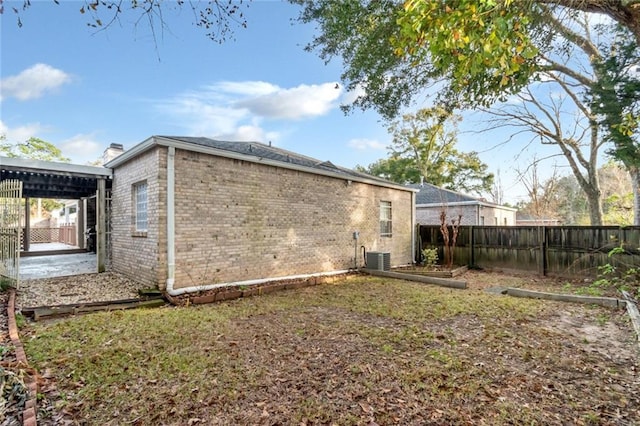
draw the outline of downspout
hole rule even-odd
[[[412,264],[416,264],[416,193],[412,191],[411,196],[411,225],[412,227],[411,238]]]
[[[175,295],[173,286],[175,281],[175,147],[168,147],[167,166],[167,252],[167,271],[166,292],[171,295]]]
[[[171,296],[177,296],[188,293],[228,287],[235,287],[260,284],[279,281],[297,279],[305,279],[317,277],[345,274],[350,271],[344,270],[320,273],[297,275],[282,277],[258,279],[243,281],[195,286],[174,289],[175,279],[175,175],[175,147],[168,147],[167,166],[167,268],[166,292]]]

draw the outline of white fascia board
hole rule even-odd
[[[32,170],[35,172],[51,172],[66,173],[81,174],[99,177],[112,177],[112,170],[108,168],[97,166],[78,165],[76,164],[39,160],[22,158],[4,157],[0,157],[0,166],[13,167],[28,170]]]
[[[153,136],[136,145],[130,149],[125,151],[121,154],[115,158],[105,164],[104,167],[112,169],[121,165],[156,145],[155,139],[158,137]]]
[[[155,146],[173,147],[178,149],[212,155],[216,156],[272,166],[340,179],[346,181],[358,182],[383,187],[410,192],[418,192],[419,190],[408,188],[398,184],[381,182],[375,180],[340,174],[293,164],[258,157],[219,149],[163,137],[153,136],[117,157],[104,166],[114,168]]]

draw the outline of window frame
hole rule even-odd
[[[393,215],[392,213],[393,209],[392,202],[390,201],[381,200],[379,206],[379,219],[380,237],[392,237],[393,233],[392,231]]]
[[[133,233],[137,236],[146,236],[149,224],[148,195],[148,184],[146,180],[134,183],[132,186],[132,197],[133,213],[132,217]]]

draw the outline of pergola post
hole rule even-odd
[[[76,245],[81,249],[86,249],[85,226],[85,199],[81,199],[77,201],[76,222],[76,236],[77,234]]]
[[[25,225],[23,237],[23,251],[27,253],[30,249],[31,228],[30,225],[30,198],[25,196]]]
[[[97,272],[100,273],[105,271],[106,256],[106,196],[106,182],[104,178],[98,178],[97,183],[96,212],[96,234],[97,268]]]

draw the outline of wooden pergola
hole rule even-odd
[[[107,202],[107,191],[111,186],[112,172],[109,168],[18,158],[0,157],[0,180],[19,180],[22,184],[22,195],[28,206],[30,198],[65,199],[84,200],[79,206],[77,229],[78,229],[78,244],[80,248],[85,248],[84,230],[85,226],[83,213],[86,206],[86,199],[96,197],[96,237],[97,271],[102,273],[105,269],[106,260],[107,216],[106,212]],[[24,240],[25,250],[28,250],[30,217],[29,210],[25,208],[25,231]]]

